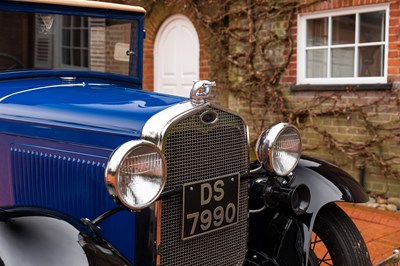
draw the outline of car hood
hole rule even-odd
[[[72,80],[56,78],[13,80],[0,82],[0,118],[9,123],[16,121],[20,123],[52,128],[70,128],[86,131],[91,131],[135,137],[140,137],[142,128],[147,120],[155,114],[170,106],[186,100],[185,98],[141,91],[125,83],[121,84],[107,83],[102,80],[78,78]],[[8,125],[7,130],[13,129]]]

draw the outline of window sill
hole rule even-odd
[[[392,85],[391,83],[388,83],[384,84],[348,84],[326,85],[312,85],[308,84],[302,85],[294,85],[290,87],[291,92],[315,91],[369,91],[374,90],[378,91],[384,90],[388,90],[392,89]]]

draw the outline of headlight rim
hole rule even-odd
[[[300,132],[297,127],[291,124],[287,123],[278,123],[271,126],[262,132],[256,142],[255,151],[257,159],[264,167],[266,169],[274,173],[279,176],[286,176],[291,173],[298,163],[300,159],[301,155],[302,142]],[[298,136],[299,142],[299,148],[297,157],[295,162],[292,167],[288,169],[284,172],[277,171],[274,167],[273,161],[274,159],[272,155],[276,144],[279,138],[284,131],[289,128],[294,129]]]
[[[113,200],[123,205],[133,211],[138,211],[142,210],[146,208],[152,204],[158,199],[164,188],[166,183],[167,175],[167,167],[165,158],[161,150],[153,143],[149,141],[140,139],[142,140],[133,140],[126,142],[113,151],[109,158],[105,171],[105,182],[107,190]],[[160,157],[162,161],[162,176],[161,185],[159,190],[151,200],[144,204],[133,205],[127,202],[124,198],[122,194],[118,185],[119,179],[119,173],[124,160],[129,156],[131,152],[140,147],[141,146],[147,146],[153,149]]]

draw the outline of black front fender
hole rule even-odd
[[[43,266],[52,265],[68,265],[87,266],[96,265],[100,266],[104,265],[131,265],[128,261],[106,241],[100,237],[97,233],[80,221],[54,211],[37,208],[16,207],[18,208],[0,209],[0,265],[39,265]]]
[[[297,166],[293,172],[296,178],[296,183],[303,183],[309,186],[311,190],[315,190],[314,192],[320,191],[323,193],[315,193],[319,200],[325,199],[326,203],[333,201],[341,201],[359,203],[368,201],[368,196],[358,182],[351,176],[348,173],[334,165],[322,160],[308,156],[302,156]],[[323,187],[325,189],[321,191]]]
[[[295,187],[302,184],[307,186],[309,189],[311,198],[309,206],[305,214],[297,217],[311,229],[316,216],[321,208],[328,203],[340,201],[359,203],[368,201],[368,196],[364,190],[358,182],[346,172],[336,166],[325,161],[308,156],[302,156],[297,166],[293,171],[294,177],[290,187]]]
[[[317,216],[322,207],[331,202],[343,201],[348,202],[360,203],[368,201],[368,196],[360,184],[346,172],[336,166],[325,161],[308,156],[302,156],[297,166],[293,171],[294,177],[293,183],[290,185],[293,187],[303,184],[309,188],[311,197],[310,204],[305,214],[299,216],[296,218],[308,226],[303,228],[304,232],[304,240],[303,249],[305,252],[305,261],[308,261],[311,233],[313,229],[314,223]]]

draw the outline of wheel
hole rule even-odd
[[[0,70],[4,71],[5,70],[9,70],[25,68],[24,64],[17,58],[15,56],[5,53],[0,52]]]
[[[333,203],[329,203],[321,209],[317,217],[314,225],[313,234],[311,241],[311,248],[310,252],[309,265],[333,265],[337,266],[341,265],[346,266],[370,266],[371,263],[368,251],[364,241],[359,231],[348,215],[339,207]]]

